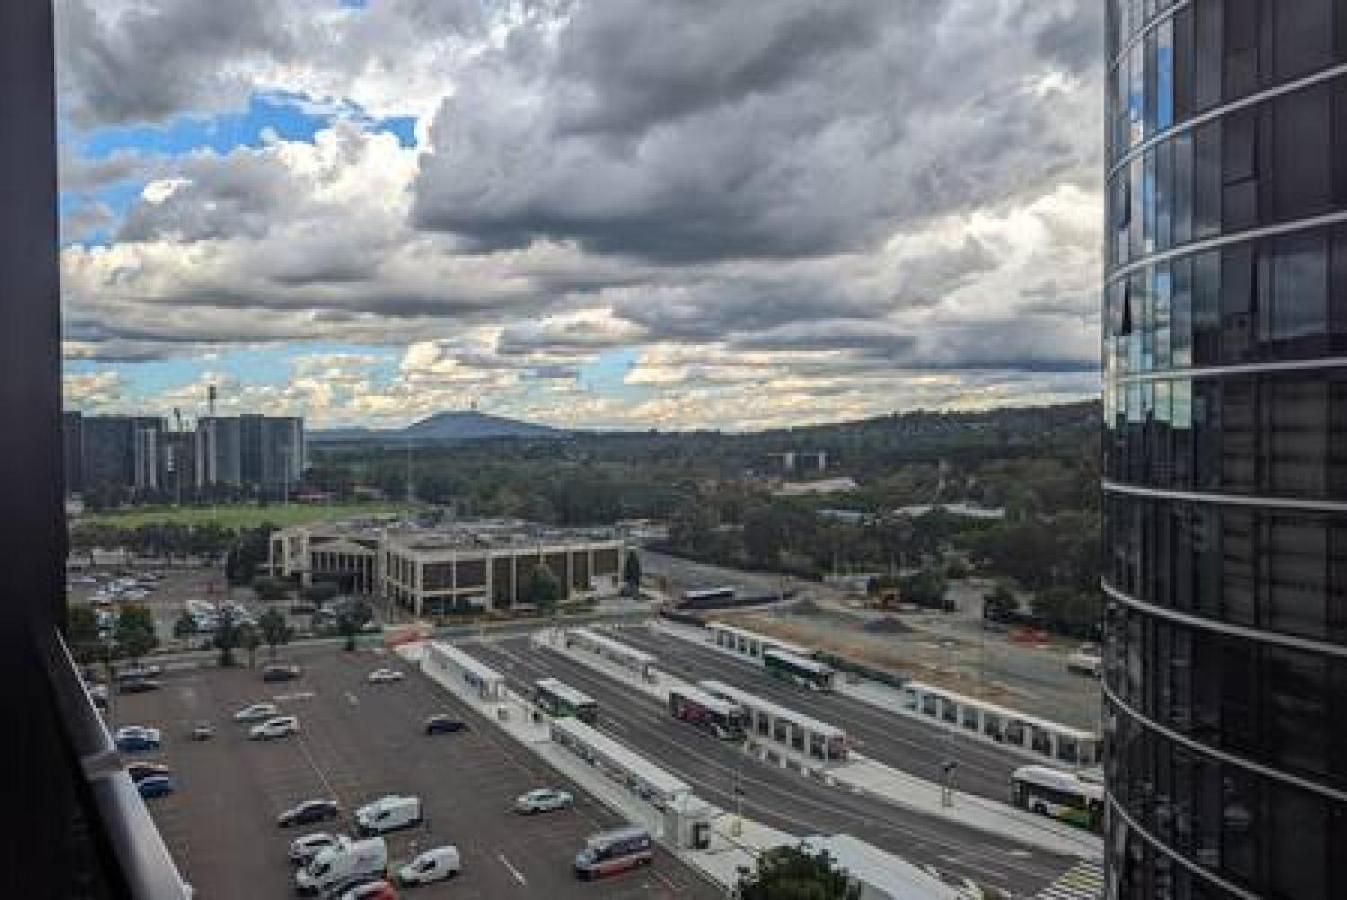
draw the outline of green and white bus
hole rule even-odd
[[[816,691],[830,692],[834,689],[835,670],[826,664],[778,649],[769,649],[763,652],[763,664],[769,674]]]
[[[1104,789],[1101,783],[1085,779],[1074,773],[1044,766],[1030,765],[1016,769],[1011,775],[1011,802],[1020,808],[1094,831],[1099,831],[1102,825],[1104,802]]]
[[[548,678],[535,681],[534,700],[537,705],[550,715],[556,717],[573,717],[588,724],[596,724],[598,716],[598,704],[595,700],[555,678]]]

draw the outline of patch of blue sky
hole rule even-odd
[[[646,389],[640,386],[627,384],[625,380],[627,375],[637,362],[637,351],[630,348],[621,348],[602,352],[593,360],[582,365],[580,369],[579,382],[582,388],[590,392],[619,397],[630,398],[646,393]]]
[[[352,119],[375,131],[386,131],[395,135],[405,147],[414,144],[415,117],[397,116],[379,119],[369,117],[357,106],[348,102],[327,103],[312,100],[304,95],[276,91],[252,95],[245,111],[208,116],[182,115],[160,125],[108,126],[91,131],[78,141],[83,156],[96,159],[106,158],[119,151],[130,151],[146,155],[176,156],[199,150],[209,150],[223,154],[240,147],[261,147],[268,133],[289,141],[311,142],[316,134],[340,118]]]

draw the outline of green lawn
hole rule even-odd
[[[151,522],[172,522],[190,526],[214,521],[224,527],[234,529],[255,527],[267,521],[282,527],[312,522],[388,513],[402,513],[410,508],[404,503],[382,502],[358,503],[305,504],[293,503],[288,505],[273,504],[263,507],[252,505],[220,505],[216,507],[149,507],[117,512],[83,515],[70,523],[89,522],[132,528]]]

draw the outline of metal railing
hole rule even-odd
[[[156,900],[188,900],[193,892],[177,869],[143,801],[125,769],[112,738],[89,693],[61,636],[53,631],[51,642],[44,649],[53,691],[73,756],[79,761],[80,771],[75,777],[83,778],[93,808],[86,811],[111,859],[107,861],[126,896]]]

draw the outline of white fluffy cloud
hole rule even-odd
[[[257,91],[280,91],[339,116],[310,143],[269,137],[258,147],[167,157],[123,154],[92,161],[63,148],[66,187],[82,193],[119,179],[142,178],[144,187],[123,217],[91,201],[65,224],[69,240],[110,229],[111,240],[63,248],[67,358],[118,364],[318,343],[370,348],[368,353],[299,357],[285,381],[232,384],[235,402],[303,412],[319,423],[394,422],[469,403],[564,424],[743,426],[841,418],[924,405],[983,405],[1091,394],[1097,353],[1099,12],[1094,0],[793,0],[713,6],[665,0],[384,0],[353,10],[329,0],[145,0],[111,3],[65,0],[59,5],[62,108],[72,136],[109,124],[150,123],[241,108]],[[121,384],[71,386],[72,402],[156,402],[196,396],[203,378],[147,397],[127,368]],[[417,117],[415,147],[348,111]],[[586,379],[586,371],[619,350],[636,360],[624,378]]]

